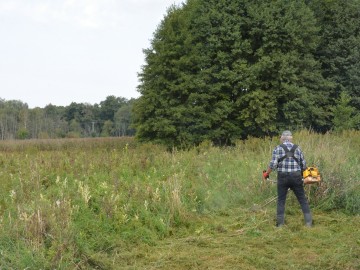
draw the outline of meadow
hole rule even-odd
[[[302,213],[294,196],[290,192],[286,207],[286,227],[275,228],[275,202],[266,204],[267,200],[276,195],[276,185],[262,180],[262,170],[267,167],[273,149],[279,142],[279,138],[251,138],[238,142],[232,147],[215,147],[206,142],[189,150],[168,150],[158,145],[137,143],[133,138],[109,138],[9,141],[0,142],[0,269],[360,269],[360,165],[359,161],[360,143],[360,131],[350,131],[339,134],[318,134],[305,130],[294,133],[294,142],[301,146],[309,166],[314,164],[319,167],[323,181],[320,185],[307,185],[306,190],[314,217],[314,228],[305,228]],[[277,179],[274,172],[270,179]]]

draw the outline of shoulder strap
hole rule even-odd
[[[289,150],[285,144],[280,144],[280,148],[281,147],[284,149],[285,153],[285,155],[280,158],[279,157],[278,163],[282,162],[285,158],[290,158],[290,157],[294,159],[300,167],[301,167],[301,166],[298,159],[294,156],[295,151],[298,146],[299,145],[294,144],[292,148]]]

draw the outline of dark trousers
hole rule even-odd
[[[288,189],[291,189],[294,193],[301,207],[302,211],[304,215],[306,225],[311,225],[312,221],[311,214],[308,202],[305,193],[302,180],[302,176],[300,171],[296,172],[287,173],[283,172],[278,172],[277,191],[278,195],[277,206],[277,225],[280,226],[284,224],[285,210],[285,206]]]

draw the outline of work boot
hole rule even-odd
[[[276,226],[276,227],[280,227],[284,225],[284,215],[277,215]]]
[[[310,227],[312,227],[313,223],[312,221],[312,217],[311,213],[306,213],[304,214],[305,226]]]

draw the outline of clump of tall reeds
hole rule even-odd
[[[322,183],[319,185],[314,185],[307,187],[318,207],[324,209],[342,209],[351,214],[360,214],[360,188],[359,184],[360,176],[360,165],[358,155],[360,151],[360,131],[345,131],[341,133],[336,133],[318,134],[307,131],[302,131],[297,134],[306,156],[307,161],[309,166],[313,165],[318,166],[322,177]]]

